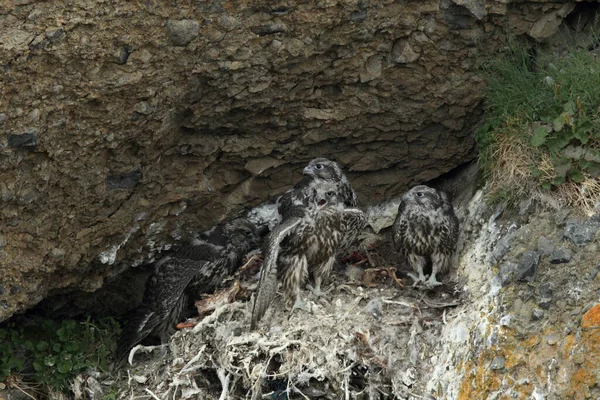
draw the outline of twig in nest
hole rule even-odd
[[[457,300],[446,302],[437,301],[429,299],[425,297],[420,300],[429,308],[442,308],[453,307],[457,306],[461,304],[461,302]]]
[[[154,399],[157,400],[161,400],[160,398],[153,393],[150,389],[146,388],[145,387],[145,391]]]
[[[259,253],[255,253],[250,257],[246,263],[239,268],[239,272],[243,272],[251,267],[252,267],[253,263],[257,261],[262,261],[264,257],[263,256],[263,255]]]
[[[147,353],[150,353],[156,349],[163,348],[169,345],[167,343],[155,346],[147,346],[141,345],[141,344],[136,346],[131,349],[128,358],[128,363],[133,366],[133,358],[137,351],[140,350]]]
[[[349,309],[346,312],[337,322],[338,324],[345,320],[350,314],[358,304],[363,298],[363,297],[359,295],[353,302]]]
[[[182,368],[178,374],[179,375],[186,373],[191,372],[199,368],[195,366],[192,368],[189,367],[191,366],[199,360],[202,354],[206,348],[206,345],[203,345],[195,356]]]
[[[210,315],[206,317],[196,325],[193,329],[193,333],[198,333],[205,329],[208,325],[213,323],[217,321],[220,316],[227,311],[234,311],[243,307],[244,305],[238,301],[233,303],[228,303],[216,308],[214,312]]]
[[[382,301],[387,304],[392,304],[401,305],[407,307],[416,308],[414,309],[419,309],[418,305],[417,305],[414,303],[402,300],[392,300],[388,298],[383,298],[382,296]]]
[[[301,391],[292,383],[290,381],[291,386],[293,387],[294,391],[300,394],[304,399],[309,400],[310,400],[309,397],[308,397]]]
[[[226,372],[223,368],[219,368],[217,371],[217,375],[221,383],[222,387],[222,391],[219,400],[227,400],[230,398],[229,395],[229,386],[231,375],[230,373]]]

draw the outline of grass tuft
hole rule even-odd
[[[599,200],[600,192],[598,181],[600,174],[600,61],[595,53],[586,50],[574,49],[562,57],[550,52],[534,52],[524,46],[512,41],[504,54],[483,63],[482,73],[487,83],[486,113],[483,127],[478,133],[479,161],[490,188],[488,195],[491,201],[505,201],[512,203],[525,196],[535,195],[538,199],[555,197],[557,201],[545,201],[546,204],[568,204],[579,208],[589,214]]]

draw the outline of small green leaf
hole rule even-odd
[[[570,143],[571,139],[570,134],[563,132],[559,132],[555,137],[547,140],[546,146],[550,152],[554,153],[558,153],[566,146]]]
[[[65,360],[58,363],[57,368],[60,373],[67,373],[71,371],[73,365],[71,360]]]
[[[80,347],[79,344],[80,343],[74,342],[70,343],[67,343],[65,346],[65,350],[68,352],[72,353],[76,353],[78,352]]]
[[[575,114],[576,110],[576,106],[574,101],[571,100],[566,103],[563,105],[564,112],[571,116],[572,116]]]
[[[554,119],[553,122],[553,127],[554,131],[559,132],[563,129],[564,126],[566,121],[565,116],[566,115],[562,114],[561,115]]]
[[[11,369],[22,370],[24,367],[25,362],[24,358],[17,356],[13,355],[10,359],[8,363],[8,364]]]
[[[59,353],[61,350],[61,344],[59,343],[55,343],[53,346],[53,350],[54,352]]]
[[[49,344],[45,341],[40,341],[36,346],[37,350],[41,351],[45,351],[49,346]]]
[[[51,367],[55,365],[56,363],[56,357],[54,356],[46,356],[44,359],[44,364]]]
[[[568,172],[571,168],[571,164],[572,163],[568,162],[567,163],[563,163],[561,164],[555,165],[554,170],[555,170],[556,178],[563,178],[563,183],[564,181],[564,176],[565,178]]]
[[[568,172],[568,174],[569,178],[575,182],[578,183],[580,183],[584,181],[585,177],[581,170],[574,168]]]
[[[577,159],[577,160],[582,158],[584,154],[584,149],[580,146],[570,146],[572,145],[568,146],[564,149],[564,155],[568,158],[573,159]]]
[[[535,147],[538,147],[542,145],[546,142],[546,138],[548,134],[548,132],[546,128],[542,127],[537,127],[533,132],[533,134],[530,140],[530,144]]]
[[[587,149],[584,155],[584,159],[587,161],[599,162],[600,164],[600,151],[599,151],[592,149]]]
[[[44,365],[39,360],[35,360],[34,362],[33,360],[33,366],[36,371],[42,371],[44,369]]]
[[[550,182],[544,181],[546,182],[542,182],[540,186],[544,189],[546,190],[550,190],[552,188],[552,184]]]

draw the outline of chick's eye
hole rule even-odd
[[[416,193],[417,197],[422,197],[423,196],[423,192],[418,192]]]
[[[315,168],[316,166],[316,170],[317,169],[319,170],[323,168],[323,165],[321,164],[316,164]]]
[[[325,194],[329,197],[333,197],[335,194],[335,192],[334,191],[330,191]]]

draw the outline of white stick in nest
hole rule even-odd
[[[225,371],[222,367],[217,370],[217,375],[221,383],[222,387],[222,391],[219,400],[227,400],[230,398],[229,395],[229,386],[231,375],[230,373]]]
[[[130,350],[128,358],[128,363],[133,366],[133,358],[137,351],[142,351],[148,353],[150,353],[156,349],[163,348],[169,345],[167,343],[155,346],[151,346],[137,345]]]
[[[206,344],[200,348],[200,349],[196,355],[186,364],[178,374],[179,375],[190,372],[194,371],[202,366],[196,366],[190,367],[198,361],[206,348]]]
[[[227,311],[231,311],[232,312],[238,309],[242,309],[244,305],[240,302],[236,302],[232,303],[228,303],[216,308],[212,314],[206,317],[196,325],[193,329],[193,333],[198,333],[202,331],[211,324],[217,321],[220,316]]]
[[[145,387],[145,391],[154,399],[157,400],[161,400],[160,398],[153,393],[150,389],[146,388]]]

